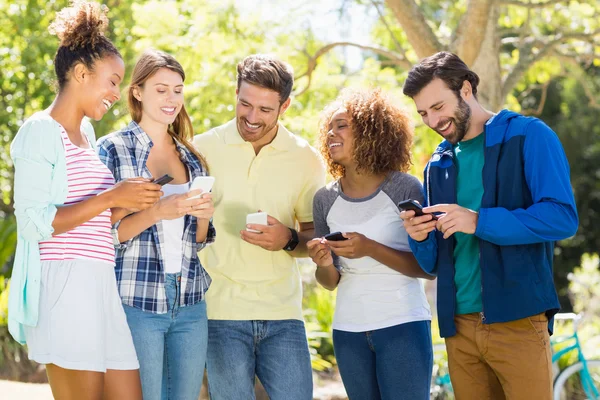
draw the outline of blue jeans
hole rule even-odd
[[[165,285],[169,311],[165,314],[155,314],[125,305],[123,305],[132,335],[140,365],[140,375],[144,400],[197,400],[201,389],[207,350],[207,322],[206,305],[204,301],[190,306],[179,307],[180,286],[180,274],[165,274]]]
[[[207,362],[209,389],[211,400],[246,400],[255,399],[254,387],[255,375],[259,378],[271,400],[311,400],[313,391],[311,363],[304,323],[298,320],[260,320],[244,321],[222,320],[208,320],[209,342]]]
[[[396,399],[429,400],[430,384],[432,374],[433,356],[430,326],[430,321],[416,321],[377,330],[359,333],[333,330],[334,349],[342,380],[350,400],[381,400]]]

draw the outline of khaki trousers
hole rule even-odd
[[[457,400],[552,400],[552,371],[550,342],[547,328],[548,321],[544,313],[518,320],[503,323],[483,324],[479,313],[454,316],[458,334],[446,339],[450,377]]]

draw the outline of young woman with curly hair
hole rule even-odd
[[[59,93],[47,110],[38,112],[27,119],[11,144],[11,155],[15,166],[14,201],[18,232],[18,241],[9,297],[9,329],[16,341],[27,345],[30,359],[45,365],[54,398],[59,400],[142,399],[138,358],[117,289],[115,273],[115,252],[110,225],[131,210],[147,209],[160,199],[161,187],[139,177],[116,183],[112,174],[102,163],[95,152],[95,133],[86,117],[99,121],[120,97],[119,87],[124,75],[124,63],[117,49],[104,35],[108,23],[107,8],[97,3],[77,1],[60,11],[50,28],[61,40],[54,61]]]
[[[399,217],[400,211],[397,205],[401,200],[412,199],[422,202],[422,189],[418,180],[405,172],[411,164],[410,151],[413,133],[410,119],[404,111],[393,105],[379,90],[365,92],[349,91],[342,93],[338,100],[327,108],[320,127],[320,147],[334,181],[318,191],[314,197],[313,213],[316,238],[308,243],[309,254],[317,265],[316,280],[329,291],[338,288],[333,327],[334,350],[343,382],[350,399],[366,400],[403,398],[428,399],[432,365],[432,349],[430,329],[431,313],[419,278],[429,278],[418,265],[408,245],[408,236]],[[341,232],[343,238],[325,238],[332,232]]]

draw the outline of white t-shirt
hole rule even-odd
[[[334,329],[351,332],[361,332],[384,328],[415,321],[431,320],[430,308],[426,298],[421,280],[404,275],[370,257],[351,259],[334,256],[334,262],[341,274],[337,295],[336,307],[333,324]],[[315,236],[320,237],[332,232],[356,232],[393,249],[410,252],[407,233],[399,216],[400,211],[396,205],[402,200],[413,199],[423,203],[422,187],[419,181],[410,175],[393,171],[372,195],[358,199],[350,198],[341,191],[339,181],[332,182],[317,192],[314,199],[314,210]]]
[[[164,273],[177,273],[181,272],[183,260],[183,241],[184,223],[185,215],[176,219],[170,220],[161,220],[163,230],[164,242],[163,250],[164,264]],[[189,182],[182,184],[166,184],[162,186],[163,198],[169,195],[187,193],[189,190]]]

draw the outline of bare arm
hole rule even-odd
[[[54,230],[53,235],[57,235],[68,231],[90,220],[104,211],[110,208],[132,208],[145,209],[153,205],[161,196],[160,186],[150,183],[142,179],[132,179],[120,182],[107,191],[101,193],[96,196],[72,205],[59,207],[52,224]]]
[[[329,246],[320,238],[310,240],[307,244],[308,254],[317,266],[315,273],[316,280],[325,288],[332,291],[337,287],[341,276],[339,272],[335,267],[333,263],[333,258]]]
[[[53,235],[58,235],[67,232],[97,216],[109,208],[114,207],[115,201],[110,192],[105,192],[96,196],[80,202],[70,205],[58,207],[52,226],[54,230]]]
[[[396,250],[379,243],[371,240],[369,245],[370,249],[367,254],[374,259],[394,270],[410,277],[423,278],[431,280],[435,279],[435,277],[424,272],[418,263],[412,252],[408,252]]]
[[[322,285],[325,288],[331,291],[335,290],[337,288],[341,276],[339,272],[332,263],[329,266],[321,267],[318,266],[315,272],[315,277],[318,283]]]
[[[307,242],[313,239],[314,231],[314,224],[311,220],[311,222],[299,223],[299,227],[298,236],[299,242],[294,251],[288,253],[294,257],[307,257],[308,255]],[[291,232],[289,232],[289,237],[291,240]]]
[[[364,257],[370,257],[376,260],[394,270],[410,277],[434,279],[434,277],[424,272],[411,252],[407,252],[396,250],[370,239],[363,235],[355,232],[349,232],[342,234],[349,240],[341,241],[327,241],[327,243],[335,254],[339,256],[353,259]]]
[[[160,220],[154,208],[151,208],[146,210],[134,213],[124,218],[118,228],[118,238],[120,243],[123,243],[135,237],[148,228],[155,224]]]

